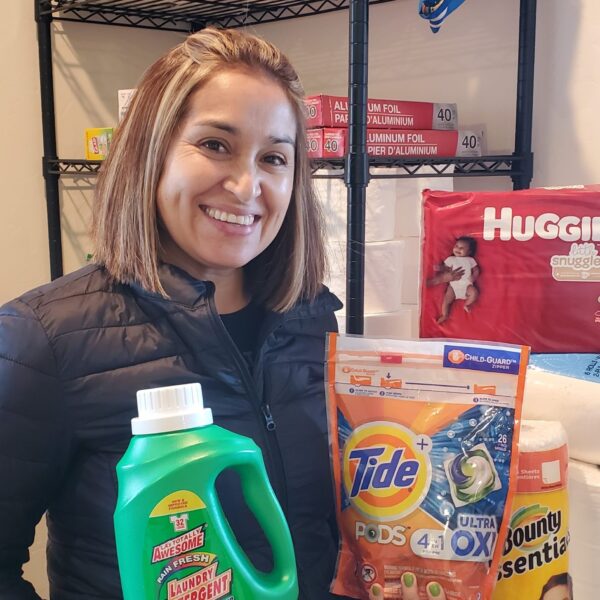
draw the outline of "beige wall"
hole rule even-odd
[[[458,102],[461,125],[486,125],[489,152],[509,151],[513,147],[518,0],[471,0],[450,18],[436,37],[416,15],[416,0],[374,6],[371,10],[370,96]],[[0,303],[49,279],[45,200],[40,159],[42,152],[36,33],[31,0],[5,3],[0,28],[0,107],[2,139],[0,146]],[[597,65],[600,61],[600,17],[595,0],[542,0],[539,6],[534,122],[535,184],[544,185],[600,182],[600,163],[596,159],[596,141],[600,136],[600,121],[597,117],[600,82]],[[180,38],[178,34],[70,23],[55,26],[55,80],[59,155],[66,158],[83,156],[83,128],[116,124],[117,89],[132,87],[146,65]],[[287,51],[298,68],[308,92],[347,93],[347,12],[260,26],[257,30]],[[61,179],[65,271],[79,267],[90,248],[85,232],[90,212],[90,192],[93,179]],[[508,179],[459,181],[458,187],[509,187]],[[27,570],[45,589],[39,561]],[[36,562],[43,552],[37,549]]]
[[[2,140],[0,152],[0,304],[32,287],[46,282],[49,278],[48,242],[44,183],[41,173],[42,144],[37,39],[32,0],[20,0],[6,4],[0,26],[0,107]],[[85,128],[115,125],[117,120],[117,89],[133,87],[147,65],[182,38],[181,34],[147,30],[64,22],[53,25],[54,68],[58,156],[64,158],[82,158],[84,151],[83,137]],[[85,255],[91,250],[86,233],[90,212],[93,178],[62,177],[60,181],[64,272],[72,271],[85,263]]]
[[[41,177],[41,128],[36,35],[33,20],[33,2],[10,2],[3,7],[3,17],[0,21],[0,127],[2,143],[0,143],[0,303],[17,293],[47,280],[49,273],[48,262],[46,258],[47,247],[43,181]]]

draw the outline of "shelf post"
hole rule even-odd
[[[362,334],[364,330],[364,279],[365,257],[365,219],[366,189],[369,179],[369,165],[366,144],[367,129],[368,33],[369,0],[350,0],[349,56],[348,153],[346,158],[345,181],[347,188],[347,243],[346,248],[347,268],[346,291],[346,333]]]
[[[34,0],[38,42],[43,141],[43,174],[45,182],[50,262],[50,274],[52,281],[63,274],[62,249],[59,192],[59,175],[49,173],[49,161],[57,159],[55,117],[52,64],[51,15],[47,14],[42,15],[40,11],[42,0]]]
[[[514,190],[529,188],[533,175],[533,164],[532,141],[534,82],[535,48],[536,32],[536,16],[537,0],[520,0],[519,46],[518,65],[517,93],[515,139],[515,155],[518,160],[520,174],[512,176]]]

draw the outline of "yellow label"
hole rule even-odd
[[[113,133],[113,128],[89,128],[85,130],[85,158],[88,160],[104,160],[109,150],[112,141]]]
[[[566,489],[560,489],[552,492],[516,494],[510,525],[504,548],[504,555],[499,569],[498,580],[493,597],[494,600],[534,600],[545,599],[546,593],[550,588],[564,586],[568,595],[568,546],[569,542],[568,521],[568,501]]]
[[[180,490],[170,494],[162,499],[154,508],[149,517],[158,517],[181,513],[181,512],[207,508],[205,504],[197,495],[190,491],[186,490]]]

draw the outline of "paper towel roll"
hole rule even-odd
[[[560,421],[566,429],[569,439],[569,448],[571,458],[600,465],[600,438],[598,434],[598,423],[600,423],[600,381],[596,382],[553,372],[531,365],[527,371],[524,396],[523,419],[547,419]],[[569,360],[566,356],[563,362]]]
[[[397,200],[397,180],[390,178],[384,179],[372,179],[367,187],[366,196],[365,225],[365,242],[392,240],[395,236],[395,215]],[[323,208],[326,225],[326,237],[332,241],[345,241],[347,237],[347,189],[343,179],[321,179],[317,177],[321,174],[329,174],[329,171],[317,171],[315,174],[314,185]],[[393,174],[395,170],[386,169],[386,174]],[[371,173],[376,173],[379,169],[372,169]]]
[[[530,453],[551,450],[562,447],[568,443],[568,435],[564,427],[560,422],[551,420],[535,420],[523,419],[521,426],[521,431],[519,441],[519,453]]]
[[[388,313],[400,310],[402,303],[403,258],[405,245],[404,241],[397,240],[385,242],[370,242],[365,244],[364,313]],[[346,304],[346,242],[333,241],[328,244],[328,255],[330,272],[325,284]]]
[[[569,505],[567,487],[568,454],[566,433],[560,422],[548,421],[522,421],[520,436],[516,489],[497,582],[492,600],[537,600],[553,581],[569,572]]]
[[[366,191],[365,241],[386,241],[397,238],[421,236],[421,219],[422,191],[427,188],[452,192],[454,183],[452,177],[440,178],[396,178],[392,177],[380,178],[373,177],[370,181]],[[318,176],[342,173],[335,171],[319,170],[315,172],[314,185],[324,210],[326,224],[327,236],[330,240],[345,241],[347,228],[347,189],[342,178],[326,179]],[[371,168],[372,175],[383,174],[390,176],[405,174],[405,170],[394,168]],[[420,172],[433,172],[432,168],[423,168]],[[452,166],[448,172],[453,172]]]
[[[419,237],[421,233],[422,211],[422,192],[425,188],[446,191],[454,191],[454,179],[450,177],[434,178],[420,177],[411,179],[407,178],[398,179],[396,187],[396,229],[395,238],[410,237]],[[424,167],[419,170],[419,174],[430,173],[435,173],[431,167]],[[454,173],[454,166],[450,166],[447,172]]]
[[[414,339],[418,337],[418,310],[416,306],[414,307],[409,307],[390,313],[364,314],[364,335],[371,337],[377,337],[397,339]],[[345,327],[346,315],[342,313],[336,313],[340,333],[345,333]]]
[[[569,492],[571,511],[570,528],[571,532],[570,555],[570,572],[573,577],[574,597],[578,600],[594,600],[600,596],[600,587],[598,582],[600,569],[600,467],[571,459],[569,463]]]

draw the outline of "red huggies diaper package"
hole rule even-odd
[[[330,445],[340,543],[337,566],[331,589],[332,593],[364,600],[489,600],[496,580],[516,484],[517,448],[528,347],[448,340],[400,341],[328,334],[327,397]]]
[[[529,345],[534,352],[598,352],[600,334],[600,186],[579,186],[571,188],[525,190],[513,192],[424,192],[420,336],[424,338],[456,338],[494,341]]]

